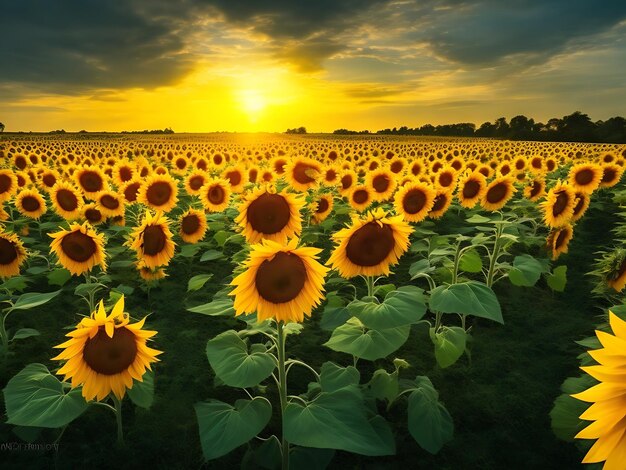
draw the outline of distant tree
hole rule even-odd
[[[2,132],[5,130],[5,126],[1,121],[0,123],[0,132]]]
[[[530,119],[523,115],[519,115],[512,118],[509,125],[509,129],[508,138],[516,140],[528,140],[533,138],[533,131],[534,121],[531,117]]]
[[[490,122],[484,122],[476,131],[476,136],[481,137],[492,137],[495,135],[496,129],[496,125]]]
[[[577,111],[569,115],[565,116],[561,119],[558,127],[558,131],[562,140],[569,141],[590,142],[594,136],[595,125],[591,120],[589,116],[579,111]]]
[[[509,134],[510,127],[505,117],[501,117],[495,120],[495,129],[494,136],[501,137],[505,137]]]
[[[298,128],[288,129],[284,132],[287,134],[306,134],[307,132],[306,128],[303,126],[302,126]]]

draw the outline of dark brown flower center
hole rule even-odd
[[[361,266],[375,266],[384,261],[392,251],[395,243],[392,229],[389,225],[385,224],[381,227],[377,222],[373,221],[366,224],[353,233],[346,246],[346,255],[349,260],[356,265]]]
[[[587,198],[583,195],[577,194],[576,199],[576,206],[575,204],[573,215],[576,216],[581,212],[585,205],[586,199]]]
[[[32,196],[27,196],[23,198],[22,202],[22,206],[25,211],[30,212],[34,212],[40,209],[41,205],[39,200],[36,197]]]
[[[323,198],[321,198],[318,202],[316,213],[322,213],[326,212],[329,208],[329,203],[327,199]]]
[[[617,175],[615,171],[611,168],[605,168],[603,172],[602,183],[610,183],[614,181]]]
[[[555,248],[557,249],[561,247],[564,244],[567,237],[568,233],[567,229],[563,229],[558,232],[558,234],[555,243]]]
[[[27,164],[27,160],[22,156],[18,156],[15,160],[15,165],[19,170],[23,170],[26,168]]]
[[[289,302],[297,297],[303,289],[307,279],[306,267],[303,261],[296,255],[289,253],[279,252],[270,260],[265,260],[258,268],[255,278],[255,285],[260,296],[267,301],[277,304]]]
[[[353,180],[352,175],[347,174],[349,175],[344,175],[341,179],[341,181],[342,189],[345,190],[351,187],[353,182]]]
[[[538,195],[541,191],[543,187],[541,182],[537,181],[533,181],[533,186],[530,192],[530,197],[532,198]]]
[[[88,221],[92,223],[96,223],[101,221],[102,220],[102,216],[101,212],[97,209],[93,208],[90,208],[85,211],[85,216]]]
[[[452,184],[453,180],[453,176],[448,172],[444,172],[440,174],[439,179],[439,184],[444,187],[448,187]]]
[[[140,183],[136,182],[128,185],[124,190],[124,195],[125,199],[129,202],[135,202],[137,198],[138,191],[140,187]]]
[[[13,180],[7,175],[5,174],[0,174],[0,193],[4,193],[12,189]]]
[[[436,212],[442,210],[445,206],[448,201],[448,196],[444,193],[445,194],[440,194],[436,196],[434,202],[431,212]]]
[[[570,200],[568,195],[566,191],[560,191],[558,194],[553,206],[552,211],[553,216],[556,217],[560,215],[566,209],[568,205]]]
[[[99,191],[103,189],[103,181],[101,177],[98,173],[90,171],[85,171],[79,176],[79,181],[84,190],[88,192],[95,192]]]
[[[337,179],[337,174],[335,170],[331,169],[330,169],[326,172],[325,179],[326,181],[331,182],[335,181],[336,177]]]
[[[232,171],[227,173],[226,172],[226,176],[232,186],[236,186],[240,184],[242,179],[242,174],[238,171]]]
[[[575,176],[575,179],[576,183],[582,186],[587,185],[592,182],[594,175],[593,171],[590,169],[585,169],[578,171]]]
[[[471,199],[475,197],[479,193],[481,185],[478,181],[470,179],[464,185],[462,193],[464,199]]]
[[[357,204],[362,204],[366,203],[369,199],[369,194],[367,190],[363,189],[358,189],[353,193],[352,198],[352,200]]]
[[[199,217],[195,214],[189,214],[182,218],[181,227],[183,232],[188,235],[194,234],[200,227],[200,221]]]
[[[395,161],[390,165],[390,169],[392,172],[397,174],[398,173],[402,171],[404,165],[403,164],[401,161]]]
[[[166,244],[167,239],[165,234],[161,226],[155,225],[151,225],[146,227],[143,233],[143,250],[145,254],[150,256],[154,256],[162,252]]]
[[[381,193],[386,192],[389,187],[391,182],[390,181],[389,177],[387,175],[381,174],[383,175],[378,175],[373,178],[372,184],[376,192]]]
[[[412,189],[407,192],[402,202],[404,211],[411,215],[419,213],[424,207],[427,199],[426,194],[422,190],[418,189]]]
[[[121,181],[124,182],[130,181],[132,178],[132,173],[133,173],[131,168],[124,166],[119,169],[119,176]]]
[[[220,204],[224,202],[225,195],[225,191],[224,190],[221,186],[217,185],[211,187],[208,192],[208,200],[213,204]]]
[[[181,158],[178,158],[175,163],[177,168],[181,170],[185,168],[187,166],[187,162],[185,159]]]
[[[112,210],[117,209],[119,208],[120,204],[119,200],[112,196],[107,194],[106,194],[100,198],[100,203],[105,207]]]
[[[272,234],[280,232],[289,222],[291,215],[290,206],[284,197],[278,194],[264,193],[251,202],[246,213],[247,219],[253,229],[258,232],[265,234]]]
[[[15,243],[5,238],[0,238],[0,265],[7,265],[14,261],[18,256],[17,248]]]
[[[64,236],[61,242],[61,247],[64,254],[75,262],[84,262],[91,258],[96,252],[97,247],[95,242],[90,236],[79,231],[76,231]]]
[[[170,199],[172,192],[172,188],[169,182],[161,181],[153,183],[149,186],[146,193],[146,197],[149,203],[156,206],[160,206],[166,204]]]
[[[63,210],[71,212],[75,210],[78,206],[78,199],[76,195],[70,190],[66,189],[60,189],[56,194],[56,199],[58,204]]]
[[[508,190],[508,186],[505,182],[501,182],[494,185],[487,191],[486,198],[489,203],[497,203],[502,201],[506,197]]]
[[[46,174],[42,179],[43,182],[45,186],[51,188],[56,182],[56,177],[52,174]]]
[[[307,184],[315,182],[315,179],[312,175],[318,170],[313,166],[305,163],[299,162],[294,166],[293,171],[293,176],[294,180],[301,184]]]
[[[127,369],[134,362],[137,355],[137,348],[136,337],[133,332],[124,327],[114,329],[113,337],[109,337],[106,332],[104,326],[100,326],[97,334],[92,338],[87,339],[83,351],[83,359],[91,369],[98,373],[105,375],[112,375],[120,373]]]
[[[204,182],[204,178],[200,175],[196,175],[196,176],[191,177],[189,181],[189,187],[193,190],[197,191],[198,190],[203,186]]]

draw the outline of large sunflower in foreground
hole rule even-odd
[[[6,232],[0,229],[0,278],[6,278],[19,275],[21,265],[27,257],[26,251],[20,239],[15,234]]]
[[[154,174],[145,181],[138,190],[137,197],[137,201],[146,205],[156,210],[164,212],[168,212],[176,206],[178,191],[177,182],[168,174],[158,175],[160,174]]]
[[[239,207],[239,214],[234,221],[243,228],[243,234],[250,244],[258,243],[261,239],[268,239],[285,244],[288,238],[299,235],[301,231],[301,216],[300,211],[304,204],[300,198],[285,192],[277,193],[270,187],[255,190],[249,194]]]
[[[569,221],[573,215],[576,204],[576,193],[570,186],[559,181],[548,193],[545,201],[541,204],[544,211],[544,220],[547,226],[552,227],[560,227]]]
[[[140,226],[136,227],[131,236],[130,247],[135,250],[137,254],[137,258],[150,268],[154,268],[167,265],[174,255],[175,248],[175,244],[172,240],[172,233],[169,228],[169,221],[160,211],[153,215],[147,209],[144,218]]]
[[[340,275],[346,278],[350,278],[359,275],[370,276],[389,275],[391,266],[397,263],[402,254],[406,252],[409,246],[409,237],[412,231],[411,226],[402,220],[402,216],[387,217],[386,212],[380,208],[361,218],[354,216],[350,227],[341,230],[332,236],[337,243],[327,263],[339,271]]]
[[[323,298],[323,290],[324,278],[328,270],[316,260],[321,249],[309,247],[298,247],[298,239],[293,238],[286,246],[267,239],[260,244],[253,245],[249,258],[244,264],[245,271],[238,275],[230,284],[236,286],[229,295],[235,296],[234,305],[236,315],[256,312],[259,321],[272,318],[278,321],[290,322],[288,321],[302,322],[305,316],[310,316],[312,309],[319,304]]]
[[[159,361],[156,357],[163,352],[147,347],[147,340],[155,335],[156,331],[142,330],[146,318],[136,323],[130,323],[129,315],[124,312],[124,297],[122,296],[117,302],[107,317],[102,300],[96,311],[92,312],[90,317],[83,318],[73,331],[68,333],[69,340],[54,347],[65,349],[52,360],[67,361],[56,373],[64,376],[64,381],[71,380],[71,388],[82,386],[82,394],[85,399],[101,401],[112,393],[119,399],[123,398],[127,389],[133,388],[133,379],[142,382],[146,369],[152,369],[150,364]]]
[[[59,264],[70,271],[74,275],[80,275],[98,265],[104,270],[106,265],[104,246],[105,243],[103,234],[99,234],[92,228],[88,222],[81,224],[73,223],[68,230],[63,230],[49,235],[53,240],[50,245],[52,251],[57,255]]]
[[[416,182],[406,184],[397,191],[394,198],[394,205],[396,213],[402,216],[405,221],[416,223],[424,220],[434,205],[436,195],[436,191],[425,183]]]
[[[613,334],[601,331],[596,331],[596,335],[602,345],[600,349],[586,351],[599,364],[581,368],[587,373],[600,382],[600,383],[582,392],[572,395],[575,398],[592,404],[580,415],[580,419],[593,422],[578,433],[575,437],[581,439],[597,439],[581,463],[595,463],[604,462],[603,470],[622,470],[626,461],[626,377],[623,370],[626,365],[626,322],[609,311],[609,322]]]

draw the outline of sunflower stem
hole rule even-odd
[[[500,243],[500,239],[503,232],[503,224],[498,224],[496,231],[493,252],[491,253],[489,267],[486,282],[487,286],[491,288],[493,284],[495,272],[495,265],[501,248]]]
[[[284,419],[284,414],[287,404],[287,379],[285,365],[285,345],[284,322],[277,322],[278,363],[279,383],[279,390],[281,410],[281,419]],[[282,431],[281,447],[282,451],[282,470],[289,470],[289,444],[286,440],[284,434],[284,424],[283,422]]]
[[[117,427],[117,441],[120,446],[124,444],[123,428],[122,415],[122,403],[113,393],[111,396],[114,404],[115,410],[116,419]]]
[[[371,276],[366,276],[365,278],[367,286],[367,293],[368,297],[370,297],[374,296],[374,278]]]
[[[5,359],[8,356],[9,342],[8,334],[6,330],[5,323],[8,313],[2,313],[2,317],[0,323],[0,337],[2,344],[2,355]]]

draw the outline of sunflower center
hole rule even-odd
[[[133,332],[124,327],[114,329],[113,337],[109,337],[106,332],[104,326],[100,326],[98,332],[94,337],[87,340],[83,350],[83,359],[92,370],[100,374],[107,375],[114,375],[122,372],[128,368],[134,362],[137,355],[137,349],[136,338]]]
[[[357,189],[353,194],[352,198],[355,203],[359,204],[363,204],[367,202],[369,198],[369,193],[364,189]]]
[[[124,190],[124,195],[125,199],[129,202],[135,202],[137,198],[137,194],[140,186],[140,183],[132,183],[127,186]]]
[[[574,208],[574,216],[578,215],[583,208],[585,204],[585,197],[583,196],[578,196],[577,194],[576,204]]]
[[[283,196],[276,194],[264,193],[251,202],[247,210],[246,216],[251,226],[255,231],[266,234],[272,234],[280,232],[289,222],[291,215],[290,206]]]
[[[526,163],[522,160],[517,160],[515,164],[516,169],[518,170],[522,170],[524,168],[525,164]]]
[[[54,186],[54,185],[56,182],[56,178],[54,175],[50,174],[46,174],[42,179],[43,182],[45,186],[50,187]]]
[[[15,165],[18,169],[23,170],[24,170],[27,165],[27,162],[25,158],[21,156],[15,158]]]
[[[474,180],[468,180],[465,184],[462,192],[463,198],[468,199],[474,198],[479,193],[480,189],[480,185],[478,181]]]
[[[307,184],[312,183],[316,180],[313,177],[309,176],[317,170],[314,167],[305,163],[300,163],[295,164],[293,171],[293,177],[298,183],[303,184]]]
[[[196,214],[189,214],[182,219],[181,227],[183,232],[188,235],[194,234],[198,230],[200,226],[200,220]]]
[[[500,169],[500,172],[503,176],[509,174],[511,170],[509,166],[507,164]]]
[[[403,163],[400,161],[394,161],[390,166],[390,170],[394,173],[398,173],[402,170],[403,166]]]
[[[349,260],[356,265],[361,266],[375,266],[384,261],[392,251],[395,243],[392,228],[388,225],[383,223],[382,228],[375,220],[366,224],[353,233],[346,246],[346,255]]]
[[[4,238],[0,238],[0,265],[8,265],[16,259],[18,255],[16,247],[14,243]]]
[[[222,187],[218,186],[214,186],[212,187],[211,187],[208,193],[208,197],[209,201],[213,204],[220,204],[224,201],[225,193]]]
[[[439,180],[440,185],[444,187],[447,187],[451,185],[453,181],[453,178],[451,174],[447,172],[445,172],[440,175]]]
[[[143,250],[146,255],[150,256],[154,256],[160,253],[164,249],[166,242],[166,238],[165,234],[160,226],[156,225],[151,225],[146,227],[143,233]]]
[[[12,185],[12,180],[8,175],[4,174],[0,174],[0,193],[4,193],[10,190]]]
[[[542,188],[542,184],[538,181],[535,181],[534,180],[532,189],[530,193],[531,198],[534,197],[539,194]]]
[[[342,189],[345,190],[351,187],[352,183],[352,176],[350,175],[344,175],[341,179]]]
[[[38,199],[32,196],[27,196],[23,198],[22,202],[22,206],[26,211],[30,212],[34,212],[40,209],[41,205]]]
[[[327,211],[329,207],[329,202],[324,198],[323,198],[318,201],[318,203],[316,213],[323,213]]]
[[[96,244],[90,236],[79,231],[75,231],[63,237],[61,243],[61,247],[64,254],[74,261],[79,262],[84,262],[94,255],[96,251]]]
[[[569,196],[565,191],[561,191],[558,195],[552,209],[552,213],[554,217],[560,215],[567,207],[569,203]]]
[[[613,169],[609,168],[605,168],[603,174],[602,182],[605,183],[612,183],[616,176],[616,173]]]
[[[242,175],[237,171],[227,172],[226,176],[230,182],[231,186],[235,186],[239,185],[242,179]]]
[[[335,170],[334,170],[331,169],[326,172],[326,176],[325,177],[326,181],[331,182],[335,181],[337,174]]]
[[[56,195],[56,199],[58,204],[63,210],[67,211],[71,211],[75,210],[78,206],[78,199],[75,194],[71,191],[66,189],[60,189]]]
[[[486,194],[486,198],[489,203],[496,203],[502,201],[505,197],[507,193],[508,188],[505,183],[498,183],[490,188]]]
[[[158,206],[166,204],[169,200],[172,193],[172,187],[168,182],[162,181],[151,184],[146,193],[147,200],[152,204]]]
[[[112,210],[117,209],[120,205],[119,201],[114,197],[110,195],[106,194],[100,199],[100,203],[105,207]]]
[[[190,188],[197,191],[197,190],[201,188],[204,183],[204,179],[201,175],[197,175],[190,178],[189,183]]]
[[[296,255],[289,253],[279,252],[270,260],[265,260],[258,268],[255,278],[255,284],[258,292],[261,297],[269,302],[277,304],[289,302],[297,297],[304,287],[307,277],[306,267],[303,261]]]
[[[119,175],[120,179],[122,182],[126,182],[132,179],[132,170],[128,167],[121,167],[119,170]]]
[[[448,200],[447,195],[445,194],[440,194],[435,197],[435,198],[433,206],[431,210],[431,212],[436,212],[442,210],[445,206]]]
[[[390,185],[390,181],[389,178],[385,175],[379,175],[375,177],[374,178],[372,184],[376,192],[381,193],[386,192]]]
[[[101,212],[97,209],[93,208],[90,208],[85,211],[85,216],[88,221],[94,223],[98,222],[102,220],[102,216]]]
[[[417,214],[422,210],[425,205],[426,201],[426,196],[423,191],[417,189],[413,189],[408,192],[405,196],[402,202],[404,211],[409,214]]]
[[[593,179],[594,174],[592,170],[588,169],[584,169],[576,173],[575,178],[576,183],[583,186],[589,184]]]
[[[181,158],[176,160],[176,167],[181,170],[185,168],[187,165],[187,161]]]
[[[103,182],[101,177],[96,173],[88,171],[81,174],[79,178],[80,183],[83,188],[88,192],[95,192],[100,191],[103,187]]]
[[[555,242],[555,248],[557,249],[561,247],[564,244],[567,237],[567,229],[563,229],[559,231],[559,232]]]

